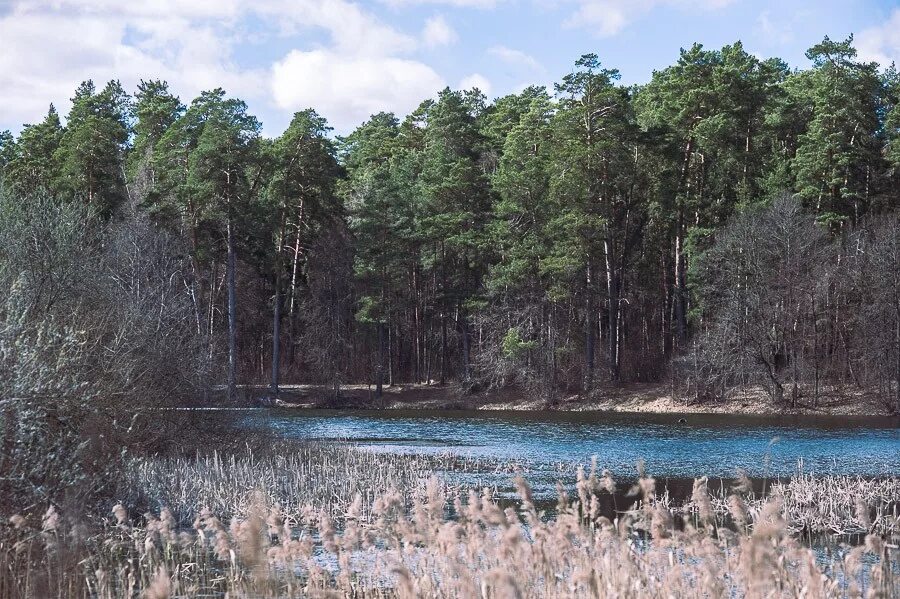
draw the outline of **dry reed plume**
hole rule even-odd
[[[201,457],[142,458],[131,461],[126,472],[126,484],[120,495],[133,505],[142,504],[148,509],[169,505],[180,523],[191,523],[194,510],[205,507],[220,515],[245,517],[250,511],[254,491],[263,491],[271,504],[277,503],[286,516],[299,517],[307,505],[313,504],[333,517],[338,517],[360,496],[367,512],[377,496],[392,490],[402,490],[406,504],[424,489],[425,483],[434,473],[451,472],[469,474],[471,484],[481,487],[488,483],[486,475],[512,474],[517,466],[459,457],[451,454],[429,455],[402,455],[372,452],[337,443],[304,442],[290,444],[272,451],[255,451],[248,449],[239,453],[213,453]]]
[[[739,489],[728,498],[726,507],[735,526],[727,526],[708,490],[706,478],[697,479],[683,522],[670,510],[650,476],[642,471],[632,491],[638,498],[630,510],[611,519],[599,513],[599,498],[616,490],[616,480],[594,467],[578,472],[572,496],[561,486],[554,517],[539,512],[525,478],[517,477],[518,507],[502,507],[490,491],[448,495],[446,485],[433,476],[415,493],[394,488],[368,497],[358,492],[336,514],[317,501],[293,507],[288,513],[264,492],[250,492],[242,502],[242,514],[224,522],[216,509],[200,509],[190,527],[180,527],[169,508],[133,520],[122,505],[114,506],[100,531],[86,538],[84,529],[51,509],[44,517],[11,521],[0,545],[0,597],[227,597],[231,598],[322,597],[741,597],[894,597],[900,590],[897,537],[869,533],[861,546],[817,554],[793,536],[785,516],[785,494],[776,492],[770,501],[760,502]],[[860,527],[873,528],[868,511],[857,513]],[[75,547],[83,548],[74,561]]]

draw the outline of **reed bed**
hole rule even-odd
[[[596,465],[574,468],[574,482],[557,487],[556,505],[542,511],[518,464],[465,459],[449,454],[431,456],[383,454],[334,443],[301,443],[270,451],[216,452],[193,458],[144,458],[128,463],[128,483],[109,513],[99,518],[60,513],[53,505],[43,514],[18,515],[0,525],[0,598],[241,598],[344,597],[366,598],[647,597],[900,597],[900,561],[897,511],[898,480],[800,476],[771,484],[765,497],[754,492],[752,483],[742,475],[728,487],[711,490],[706,478],[697,479],[687,501],[677,502],[639,466],[636,481],[619,482]],[[802,530],[860,534],[860,543],[813,550]],[[496,482],[498,473],[515,483],[516,501],[500,500],[496,487],[478,488],[479,475]],[[460,472],[469,486],[449,482]]]
[[[407,504],[424,490],[426,481],[436,473],[465,473],[479,489],[490,475],[503,474],[512,475],[517,465],[457,456],[449,453],[434,455],[402,455],[361,450],[347,444],[327,442],[302,442],[282,445],[274,450],[262,451],[248,448],[242,452],[221,453],[217,451],[198,457],[155,457],[134,459],[127,468],[125,485],[118,495],[124,503],[157,510],[164,506],[169,508],[180,525],[190,523],[196,510],[204,507],[223,517],[247,517],[256,492],[263,492],[270,503],[277,504],[287,517],[298,517],[306,505],[313,505],[338,519],[358,496],[362,498],[364,510],[368,510],[376,497],[390,491],[401,491]],[[458,492],[462,489],[445,477],[441,479],[448,495]]]
[[[14,518],[0,546],[0,595],[7,597],[144,597],[152,599],[183,597],[276,598],[305,597],[427,597],[529,598],[534,597],[751,597],[893,597],[899,590],[897,541],[873,534],[844,554],[817,555],[791,535],[777,498],[754,513],[740,490],[731,496],[729,509],[736,528],[723,527],[715,512],[705,479],[696,480],[692,500],[697,514],[682,527],[675,524],[674,514],[657,498],[655,480],[642,474],[633,490],[640,498],[633,509],[612,520],[598,513],[599,495],[617,491],[614,479],[594,472],[579,475],[571,498],[561,485],[555,517],[547,518],[536,509],[527,481],[517,477],[518,508],[500,506],[488,493],[448,497],[440,480],[431,477],[409,506],[397,491],[377,495],[368,508],[361,494],[356,496],[338,524],[322,507],[310,503],[291,518],[256,492],[246,516],[224,521],[209,509],[200,510],[190,528],[180,528],[169,509],[133,520],[123,505],[116,505],[100,530],[90,537],[51,508],[38,523]]]
[[[840,536],[876,533],[885,535],[900,534],[900,478],[868,478],[838,475],[816,476],[800,473],[787,480],[774,482],[767,497],[756,498],[750,501],[750,509],[760,512],[768,501],[775,500],[782,506],[783,516],[792,532],[826,533]]]
[[[314,505],[339,522],[358,495],[362,498],[365,517],[377,496],[390,492],[400,492],[407,506],[425,492],[426,482],[436,473],[446,495],[453,497],[489,487],[493,498],[499,497],[499,484],[509,484],[516,473],[527,475],[529,464],[463,457],[450,453],[431,455],[404,455],[375,452],[340,443],[304,442],[284,445],[273,451],[251,450],[224,454],[217,452],[198,457],[142,458],[130,462],[120,502],[146,510],[170,509],[179,525],[189,525],[196,511],[205,507],[223,518],[248,516],[256,492],[262,492],[269,504],[277,505],[287,517],[298,518],[306,505]],[[749,510],[757,515],[772,498],[782,507],[782,517],[791,533],[840,535],[881,534],[900,534],[900,478],[867,478],[843,475],[815,476],[800,472],[789,479],[773,481],[762,493],[753,493],[753,484],[740,473],[733,482],[723,481],[711,489],[711,503],[717,518],[729,519],[731,489],[742,489]],[[692,517],[698,511],[693,502],[671,497],[664,485],[656,498],[677,516]],[[557,464],[554,472],[562,480],[586,476],[581,465]],[[608,500],[602,506],[613,506]]]

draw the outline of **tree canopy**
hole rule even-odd
[[[593,54],[583,55],[551,90],[537,85],[491,101],[478,91],[442,90],[405,117],[380,112],[345,136],[337,136],[314,108],[299,110],[281,136],[269,140],[245,103],[220,89],[205,91],[185,106],[164,81],[142,80],[131,97],[116,80],[99,87],[89,80],[77,87],[64,120],[52,105],[43,121],[0,135],[0,185],[16,198],[49,197],[61,205],[85,205],[104,222],[138,216],[179,241],[187,266],[182,282],[196,331],[212,355],[227,345],[229,390],[234,394],[238,380],[270,378],[276,395],[280,378],[313,382],[355,381],[382,384],[457,381],[467,390],[512,384],[534,386],[550,400],[566,392],[589,392],[598,385],[677,379],[698,398],[720,396],[736,385],[762,384],[781,401],[795,401],[825,380],[882,386],[900,402],[900,304],[896,304],[896,215],[900,198],[900,75],[895,67],[859,61],[852,39],[825,39],[808,50],[810,68],[792,71],[783,61],[752,56],[739,42],[714,50],[695,43],[643,85],[622,85],[618,71]],[[863,311],[883,320],[878,352],[865,351]]]

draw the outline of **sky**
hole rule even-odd
[[[581,54],[596,53],[605,67],[620,69],[623,83],[641,83],[677,60],[679,49],[697,42],[714,49],[741,39],[748,51],[761,57],[780,56],[793,67],[808,67],[804,51],[827,35],[840,40],[853,33],[861,59],[900,64],[900,0],[111,0],[0,0],[0,128],[18,132],[23,124],[41,121],[51,101],[65,115],[77,84],[91,78],[99,85],[116,78],[131,92],[141,79],[165,79],[186,104],[203,90],[219,87],[247,102],[251,112],[261,118],[264,135],[276,136],[285,129],[295,111],[311,107],[327,118],[337,134],[346,134],[377,111],[393,111],[402,117],[445,86],[461,90],[477,87],[491,98],[519,91],[529,84],[551,85],[568,72]]]

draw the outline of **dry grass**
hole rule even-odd
[[[100,522],[86,524],[66,518],[51,507],[46,514],[0,523],[0,597],[170,598],[185,597],[275,598],[280,597],[781,597],[893,597],[900,591],[900,567],[896,521],[889,527],[886,506],[896,505],[897,480],[877,482],[841,477],[802,477],[776,485],[767,499],[754,496],[747,481],[739,480],[730,496],[710,492],[705,478],[696,480],[689,503],[676,508],[643,471],[630,491],[638,499],[631,508],[610,518],[600,508],[611,493],[621,492],[610,473],[578,469],[570,492],[560,485],[558,503],[551,516],[539,511],[526,480],[515,477],[518,501],[509,507],[496,502],[494,491],[454,488],[430,474],[436,470],[474,471],[498,466],[452,458],[378,455],[343,446],[312,444],[291,455],[212,456],[193,460],[147,460],[133,464],[132,481],[144,489],[133,496],[171,505],[136,518],[120,503]],[[815,554],[793,531],[834,521],[868,533],[860,546]]]

